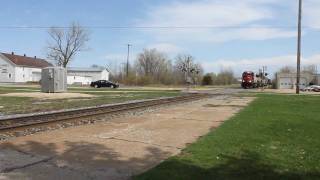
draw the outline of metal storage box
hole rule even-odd
[[[63,92],[67,91],[67,73],[65,68],[59,67],[50,67],[42,69],[41,78],[41,88],[42,92],[48,93],[52,93]]]

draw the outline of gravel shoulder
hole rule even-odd
[[[143,172],[153,167],[169,157],[177,154],[188,145],[218,126],[231,117],[255,98],[249,97],[217,96],[209,99],[156,110],[139,115],[133,116],[120,117],[104,122],[100,122],[95,124],[41,133],[30,136],[16,138],[0,144],[0,179],[75,179],[79,180],[84,179],[128,179],[132,176]]]

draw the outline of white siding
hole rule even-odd
[[[67,78],[67,83],[70,84],[85,85],[90,85],[90,84],[93,80],[92,81],[92,77],[76,76],[72,76],[68,75]]]
[[[37,68],[25,67],[17,66],[10,62],[2,56],[0,54],[0,82],[10,82],[15,83],[13,82],[19,83],[23,83],[31,81],[40,81],[41,77],[41,68]]]
[[[89,84],[93,81],[102,80],[109,80],[109,72],[106,70],[104,70],[100,72],[81,71],[68,71],[67,76],[67,82],[69,85],[73,84],[82,85],[91,85]]]
[[[0,82],[15,82],[15,69],[13,64],[8,62],[8,61],[3,58],[1,54],[0,55]]]
[[[35,71],[33,72],[32,73],[32,81],[35,82],[39,82],[41,79],[41,70],[40,72],[36,71]]]
[[[96,80],[109,80],[109,72],[107,70],[103,70],[101,74],[101,78],[99,79]]]
[[[21,67],[15,67],[15,74],[16,74],[15,78],[15,82],[24,82],[39,81],[41,78],[41,69],[39,68],[22,67]]]
[[[279,85],[279,89],[292,89],[296,88],[296,78],[290,77],[281,77],[280,80]],[[300,82],[300,88],[304,88],[309,85],[308,84],[308,83],[306,78],[301,77]]]
[[[280,78],[280,84],[279,88],[282,89],[293,89],[295,85],[295,82],[293,78]]]

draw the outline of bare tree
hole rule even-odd
[[[165,66],[166,66],[167,60],[164,54],[160,52],[159,52],[155,49],[144,49],[143,53],[138,54],[138,58],[136,64],[139,72],[144,75],[147,76],[155,76],[153,77],[159,76],[159,75]]]
[[[221,69],[221,70],[217,75],[216,80],[216,84],[219,85],[229,85],[237,82],[236,78],[234,77],[234,73],[232,69],[226,68],[228,69]]]
[[[200,63],[195,63],[195,62],[194,58],[190,55],[183,55],[181,54],[176,57],[175,68],[176,69],[175,71],[176,73],[181,72],[178,74],[180,77],[184,76],[186,82],[188,83],[192,83],[196,84],[203,74],[203,69]]]
[[[57,28],[58,27],[53,27],[48,30],[48,33],[51,38],[49,42],[48,43],[48,51],[47,55],[49,59],[51,59],[56,62],[58,66],[66,67],[75,56],[77,53],[86,49],[85,45],[89,40],[89,34],[87,30],[78,24],[73,22],[72,26],[67,29]]]
[[[317,66],[315,65],[306,65],[308,66],[304,66],[302,72],[307,72],[313,74],[317,74]]]
[[[281,73],[296,73],[296,71],[295,67],[289,66],[285,66],[283,67],[278,71]]]

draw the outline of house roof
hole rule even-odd
[[[51,66],[53,66],[52,64],[43,59],[38,58],[34,57],[30,57],[17,55],[13,54],[1,53],[3,55],[13,63],[19,66],[23,66],[39,68],[43,68]]]
[[[69,67],[68,66],[67,71],[71,72],[69,71],[80,72],[101,72],[107,69],[103,68],[88,68],[74,67]]]

